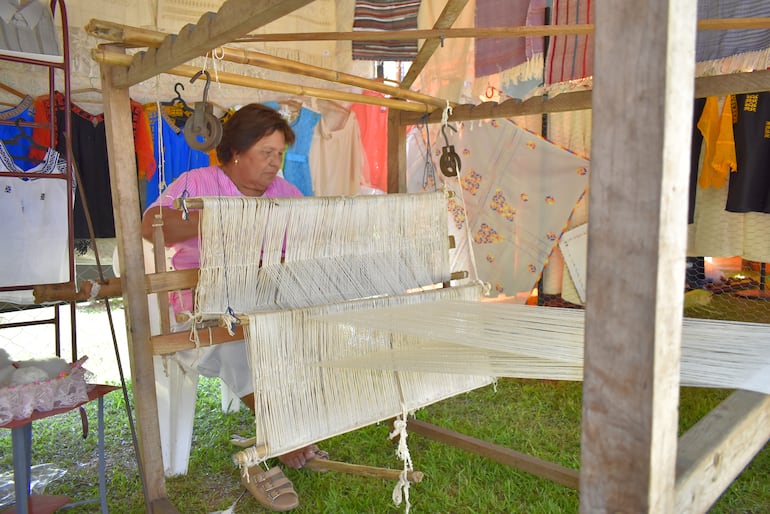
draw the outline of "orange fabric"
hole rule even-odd
[[[733,132],[732,102],[730,97],[726,98],[720,115],[718,108],[718,97],[708,97],[704,106],[703,112],[697,125],[704,138],[705,151],[703,163],[698,181],[699,187],[704,188],[712,187],[718,190],[727,184],[729,173],[737,170],[737,162]]]
[[[361,140],[367,159],[369,171],[369,177],[363,177],[363,184],[387,192],[388,188],[387,177],[387,153],[388,131],[388,108],[375,105],[353,103],[350,108],[355,114],[359,124],[361,135]],[[381,93],[364,91],[364,95],[383,97]]]

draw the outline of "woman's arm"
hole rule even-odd
[[[199,211],[195,210],[188,211],[188,220],[182,220],[183,211],[167,207],[162,209],[162,216],[163,232],[166,245],[173,244],[193,238],[198,237]],[[148,209],[145,213],[142,220],[142,236],[149,241],[153,243],[153,225],[155,222],[155,216],[161,212],[161,207],[157,206]]]

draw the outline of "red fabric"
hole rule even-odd
[[[387,192],[387,155],[388,121],[388,107],[365,104],[352,104],[351,109],[355,114],[358,120],[362,143],[367,160],[369,172],[369,177],[363,177],[363,182],[374,188]],[[382,94],[364,90],[365,95],[382,97]]]

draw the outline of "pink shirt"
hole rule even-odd
[[[215,196],[223,196],[236,197],[244,196],[224,172],[217,166],[209,166],[188,171],[179,176],[148,208],[159,206],[173,208],[174,200],[183,196],[192,197]],[[200,267],[200,252],[197,238],[193,238],[169,246],[175,250],[171,262],[174,269],[191,269]],[[262,196],[268,198],[277,198],[300,197],[304,195],[297,188],[281,177],[276,177]],[[184,291],[181,299],[174,293],[169,294],[176,313],[192,310],[192,295],[190,291]]]

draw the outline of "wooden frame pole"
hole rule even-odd
[[[678,422],[679,378],[685,264],[687,200],[695,63],[696,0],[651,0],[647,2],[624,1],[595,3],[595,34],[592,159],[590,182],[585,353],[581,453],[580,512],[676,512],[674,488]]]
[[[159,504],[158,511],[153,506],[153,512],[176,512],[167,500],[158,417],[152,349],[150,345],[150,329],[149,312],[144,280],[145,275],[137,179],[136,159],[133,146],[121,143],[133,140],[133,134],[129,94],[127,89],[113,88],[110,66],[101,66],[101,77],[103,85],[105,123],[108,145],[108,157],[120,266],[121,280],[124,293],[129,351],[139,445],[139,449],[146,499],[151,505]]]

